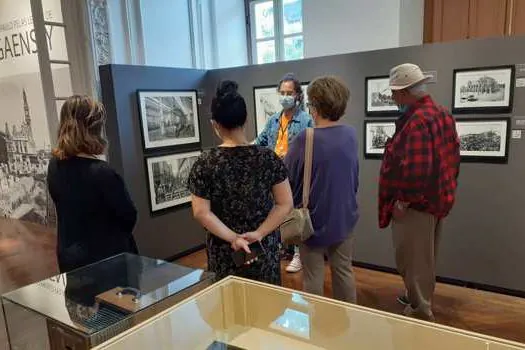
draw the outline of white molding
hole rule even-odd
[[[129,41],[131,56],[131,63],[137,65],[146,65],[144,39],[141,11],[141,1],[152,1],[150,0],[124,0],[126,18],[127,30]]]
[[[114,58],[112,51],[108,10],[108,4],[107,0],[89,0],[88,7],[89,5],[89,13],[92,45],[91,46],[94,51],[95,63],[97,66],[111,63]]]

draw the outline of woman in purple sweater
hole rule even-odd
[[[308,87],[309,107],[315,122],[311,187],[309,208],[315,232],[313,236],[299,247],[304,270],[304,291],[323,296],[324,276],[324,254],[327,253],[332,273],[333,298],[347,302],[356,302],[356,292],[354,276],[352,270],[352,258],[354,239],[353,231],[359,217],[357,201],[358,181],[358,146],[355,128],[340,123],[340,119],[344,115],[350,94],[349,90],[341,80],[335,77],[322,77],[313,81]],[[297,208],[302,206],[303,175],[306,132],[301,132],[292,143],[285,160],[288,169],[294,197],[294,204]]]

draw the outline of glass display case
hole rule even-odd
[[[89,349],[144,321],[195,293],[211,285],[214,281],[214,275],[205,271],[129,254],[122,254],[80,269],[53,277],[8,293],[2,296],[2,303],[8,339],[11,349],[29,349],[74,350]]]
[[[522,345],[451,328],[306,294],[235,277],[230,277],[190,297],[186,300],[99,346],[96,350],[173,349],[204,349],[208,350],[301,349],[418,350],[457,350],[496,350],[525,349]]]

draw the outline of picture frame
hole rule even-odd
[[[140,125],[144,150],[148,151],[188,144],[195,144],[200,143],[199,116],[198,111],[197,94],[196,90],[175,91],[147,90],[137,90],[137,97],[139,108]]]
[[[461,118],[456,120],[456,127],[460,143],[460,153],[462,162],[495,163],[507,163],[508,161],[511,126],[511,119],[507,117],[499,118]]]
[[[178,206],[191,202],[191,194],[187,186],[188,177],[192,167],[202,152],[200,151],[192,151],[194,152],[179,153],[151,156],[145,158],[147,173],[147,185],[149,197],[150,210],[152,214],[156,214]]]
[[[282,109],[279,102],[279,95],[277,89],[277,85],[270,85],[268,86],[262,86],[254,87],[255,115],[255,119],[256,135],[259,136],[264,129],[268,120],[276,113]]]
[[[277,89],[277,85],[267,85],[265,86],[258,86],[253,88],[255,107],[255,118],[256,136],[260,135],[264,129],[269,118],[278,112],[282,110],[279,100],[279,94]],[[307,105],[308,99],[307,92],[308,82],[302,82],[301,86],[305,95],[304,102],[304,107],[306,112],[309,112]]]
[[[374,116],[379,117],[383,116],[388,117],[395,116],[400,114],[397,104],[392,99],[392,93],[389,87],[389,76],[386,75],[382,76],[365,77],[365,114],[368,116]]]
[[[307,90],[309,85],[309,82],[308,82],[300,84],[303,91],[304,97],[303,104],[304,102],[304,109],[309,115],[310,113],[310,111],[308,105],[309,102]]]
[[[387,140],[393,136],[396,127],[395,120],[364,120],[364,159],[382,159]]]
[[[513,65],[470,68],[455,69],[453,72],[453,81],[452,114],[466,114],[477,113],[490,114],[511,113],[513,108],[515,69]]]

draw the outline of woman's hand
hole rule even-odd
[[[234,251],[244,250],[247,253],[251,253],[251,251],[249,247],[249,243],[247,240],[240,236],[238,236],[231,242],[231,246]]]
[[[242,238],[246,240],[249,244],[259,241],[261,241],[263,237],[261,233],[257,231],[251,231],[253,232],[248,232],[241,235]]]

